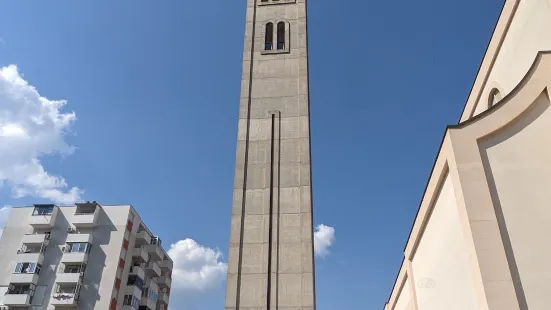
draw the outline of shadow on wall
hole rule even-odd
[[[106,265],[106,254],[101,246],[109,244],[111,239],[111,233],[117,230],[113,223],[101,207],[98,216],[98,225],[94,231],[93,243],[86,268],[83,285],[81,289],[81,301],[79,304],[78,309],[86,310],[90,309],[91,310],[96,309],[96,303],[100,300],[99,287],[103,275],[103,271]],[[111,296],[103,296],[104,299],[110,299]],[[113,290],[109,290],[110,295]]]
[[[501,202],[497,190],[493,172],[491,167],[487,150],[494,146],[498,145],[516,135],[526,128],[542,115],[550,106],[550,102],[545,91],[537,98],[533,104],[514,121],[509,125],[499,130],[492,136],[485,137],[479,144],[480,153],[491,196],[497,219],[499,228],[510,270],[515,290],[519,304],[520,310],[529,310],[524,290],[513,249],[503,211]]]

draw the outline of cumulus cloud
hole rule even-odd
[[[75,149],[67,144],[64,139],[76,117],[73,112],[65,113],[61,111],[67,103],[65,100],[51,100],[42,96],[34,86],[29,84],[21,75],[16,64],[0,68],[0,184],[7,184],[11,189],[14,198],[29,196],[45,199],[58,203],[70,204],[81,199],[82,190],[77,187],[70,188],[63,177],[49,174],[39,160],[40,156],[56,154],[70,155]]]
[[[329,254],[329,249],[335,240],[335,230],[333,227],[322,224],[317,225],[314,233],[314,249],[315,255],[320,257],[324,257]]]
[[[167,252],[174,262],[173,275],[173,285],[178,288],[185,291],[204,291],[212,288],[223,281],[225,277],[227,269],[227,264],[221,261],[223,255],[219,250],[210,248],[199,244],[190,238],[173,243]]]
[[[9,215],[10,207],[6,207],[8,206],[0,208],[0,236],[2,235],[3,231],[3,229],[7,221],[8,215]]]

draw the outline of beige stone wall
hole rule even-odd
[[[397,298],[396,302],[394,306],[391,310],[414,310],[413,305],[413,301],[412,297],[410,284],[407,278],[406,278],[403,286]]]
[[[501,90],[504,96],[512,91],[524,77],[527,73],[539,51],[544,51],[551,50],[551,37],[549,29],[551,29],[551,0],[520,0],[502,44],[496,57],[495,62],[489,72],[487,82],[483,90],[478,103],[475,108],[474,115],[478,114],[487,109],[487,103],[491,89],[495,87]]]
[[[548,310],[551,303],[551,280],[549,276],[551,247],[548,241],[551,230],[551,143],[548,136],[551,131],[550,93],[551,81],[551,0],[506,0],[501,15],[466,104],[459,124],[449,126],[446,130],[405,249],[405,259],[385,309],[391,310],[400,292],[400,284],[406,277],[410,281],[414,310],[448,309],[475,310]],[[496,86],[502,93],[502,100],[488,109],[488,93]]]
[[[444,181],[421,239],[412,260],[412,269],[416,285],[417,301],[419,309],[428,310],[461,310],[476,309],[477,299],[469,265],[465,243],[465,237],[461,227],[454,189],[451,179],[448,175]]]
[[[551,244],[548,239],[551,234],[551,145],[549,138],[551,127],[551,112],[549,99],[546,93],[542,93],[519,118],[497,132],[481,141],[480,148],[493,202],[499,221],[501,231],[505,235],[504,242],[513,274],[518,272],[521,287],[524,293],[527,305],[530,310],[547,310],[551,304],[551,283],[549,258],[551,257]]]

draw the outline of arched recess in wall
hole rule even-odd
[[[265,45],[264,49],[267,50],[272,50],[273,48],[273,44],[274,24],[271,22],[270,22],[266,24],[265,31]]]
[[[501,92],[498,88],[495,87],[491,89],[488,96],[487,106],[488,110],[490,108],[499,102],[503,97],[502,93]]]
[[[495,81],[493,81],[487,85],[489,90],[486,94],[486,98],[482,97],[481,96],[480,103],[481,105],[484,104],[484,100],[486,100],[485,105],[486,109],[489,109],[498,103],[504,98],[505,94],[505,93],[499,82]]]
[[[277,25],[277,48],[278,50],[282,50],[285,49],[286,36],[285,31],[286,33],[285,26],[285,22],[279,22]]]

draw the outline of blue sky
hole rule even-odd
[[[205,266],[211,274],[202,287],[190,285],[200,280],[181,279],[181,296],[187,297],[172,306],[172,310],[221,310],[224,301],[223,264],[227,257],[245,12],[245,1],[193,1],[189,0],[137,1],[23,1],[7,0],[0,3],[0,64],[4,73],[0,91],[0,121],[23,125],[0,132],[0,205],[24,205],[41,201],[80,197],[106,204],[133,204],[151,229],[162,237],[166,247],[175,242],[180,268],[194,270]],[[315,223],[334,227],[335,237],[326,256],[316,259],[317,310],[354,309],[382,310],[398,270],[406,240],[446,125],[458,120],[504,0],[496,1],[396,1],[310,0],[309,7],[310,81]],[[6,87],[24,80],[29,83],[24,90],[35,100],[38,94],[51,100],[67,100],[65,107],[52,103],[48,114],[29,101],[6,100]],[[50,120],[27,128],[31,116],[51,116]],[[14,164],[25,169],[13,170]]]

